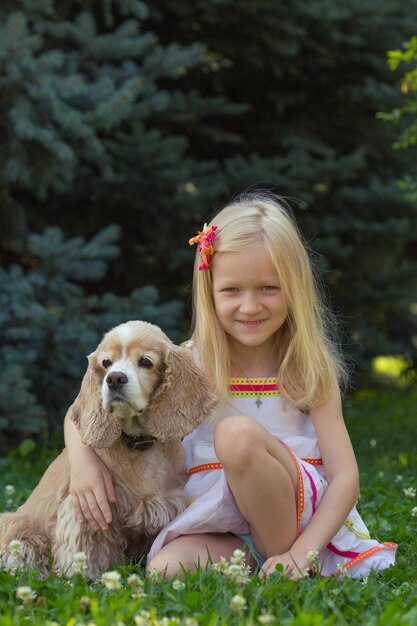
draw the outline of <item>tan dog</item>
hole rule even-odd
[[[69,415],[79,429],[83,443],[94,448],[111,472],[117,501],[112,507],[113,521],[105,533],[91,529],[87,524],[79,525],[69,491],[70,469],[66,448],[49,467],[28,500],[14,513],[0,514],[0,545],[6,552],[5,560],[13,558],[7,552],[10,541],[17,539],[23,542],[23,558],[26,565],[48,572],[48,553],[51,545],[54,572],[71,576],[75,572],[73,560],[74,554],[81,551],[87,553],[88,577],[97,577],[101,571],[122,563],[126,557],[140,558],[147,552],[151,539],[168,523],[187,506],[181,490],[185,476],[185,466],[181,438],[188,434],[209,414],[215,403],[214,398],[202,373],[187,349],[175,346],[159,328],[145,322],[133,321],[118,326],[105,335],[97,350],[88,357],[89,363],[79,394],[69,410]]]

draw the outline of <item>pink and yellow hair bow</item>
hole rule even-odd
[[[214,252],[213,243],[217,237],[217,226],[213,226],[207,227],[207,224],[205,224],[202,231],[199,231],[197,236],[194,237],[189,240],[189,245],[197,244],[201,260],[202,261],[199,267],[200,272],[201,271],[208,269],[211,263],[211,258]]]

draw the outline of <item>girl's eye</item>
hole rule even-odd
[[[238,289],[234,287],[230,287],[228,288],[224,288],[223,290],[224,292],[228,292],[233,293],[238,291]]]
[[[109,359],[105,359],[102,361],[102,365],[104,369],[106,369],[112,365],[112,361]]]
[[[265,291],[271,291],[279,289],[279,287],[277,286],[271,285],[267,285],[262,288]]]
[[[153,366],[154,365],[152,361],[149,357],[141,357],[138,362],[138,366],[141,367],[148,369],[151,369]]]

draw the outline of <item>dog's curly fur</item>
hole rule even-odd
[[[147,551],[152,540],[161,529],[187,506],[181,489],[186,474],[181,438],[191,432],[210,412],[215,404],[214,397],[200,369],[187,349],[175,346],[159,328],[145,322],[132,321],[115,328],[105,335],[97,350],[88,357],[89,363],[79,394],[69,410],[69,415],[78,428],[84,444],[93,448],[110,470],[116,494],[116,504],[112,505],[113,520],[107,532],[94,530],[87,524],[79,525],[69,491],[70,467],[66,448],[52,463],[27,501],[14,513],[0,514],[0,544],[6,555],[10,541],[18,538],[24,545],[23,559],[26,565],[48,572],[49,548],[53,555],[53,570],[71,577],[75,572],[73,558],[75,553],[83,551],[87,556],[87,575],[93,579],[102,571],[123,563],[126,558],[141,558]],[[157,440],[148,450],[135,450],[125,445],[129,437],[143,436]]]

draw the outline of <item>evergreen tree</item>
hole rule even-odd
[[[268,0],[239,3],[228,0],[169,3],[165,0],[154,0],[151,4],[152,27],[164,44],[173,37],[183,45],[203,41],[212,57],[217,58],[218,72],[188,77],[203,94],[215,95],[248,105],[246,112],[221,124],[239,140],[223,147],[218,172],[209,175],[196,203],[208,207],[251,185],[272,186],[289,198],[294,198],[296,216],[313,250],[331,294],[333,305],[346,322],[353,358],[364,369],[377,354],[405,354],[415,359],[416,318],[410,312],[411,303],[415,300],[415,265],[410,251],[415,245],[415,210],[398,189],[397,180],[406,170],[407,164],[402,154],[392,152],[394,130],[375,118],[382,106],[390,108],[399,102],[396,80],[386,66],[386,50],[413,34],[417,1],[361,0],[316,0],[308,3],[298,0],[281,3]],[[194,153],[209,157],[211,149],[196,132],[189,138]]]
[[[87,294],[84,285],[102,280],[110,262],[120,254],[117,244],[120,235],[118,227],[113,226],[99,232],[88,243],[81,237],[65,240],[58,228],[48,228],[42,235],[30,235],[26,268],[14,264],[8,270],[0,268],[0,426],[4,446],[18,436],[36,433],[50,436],[61,425],[66,410],[77,394],[86,366],[86,355],[93,351],[104,333],[112,327],[130,319],[141,319],[160,325],[174,341],[180,338],[176,329],[182,305],[176,300],[162,305],[158,303],[158,293],[154,287],[140,287],[125,297],[119,297],[112,293],[105,293],[100,296]]]
[[[2,213],[1,243],[5,249],[20,252],[24,247],[26,223],[36,228],[44,224],[45,200],[53,193],[57,194],[58,213],[80,201],[74,231],[80,228],[80,215],[85,216],[94,197],[105,215],[108,209],[112,216],[106,223],[114,221],[115,207],[122,223],[123,214],[148,185],[150,192],[161,185],[169,198],[180,181],[188,181],[190,161],[185,155],[187,140],[182,134],[167,132],[167,120],[194,121],[225,104],[221,98],[203,99],[195,92],[188,94],[176,89],[169,91],[162,84],[169,79],[174,83],[191,69],[204,61],[204,46],[196,42],[184,47],[172,41],[162,47],[155,34],[142,28],[148,14],[147,5],[139,0],[110,1],[99,0],[87,2],[83,9],[77,1],[6,0],[0,7],[0,69],[0,92],[2,111],[0,122],[0,197]],[[145,226],[150,215],[163,232],[165,224],[157,212],[145,211]],[[63,201],[63,193],[72,195],[68,206]],[[113,198],[109,208],[109,194]]]
[[[26,20],[27,48],[22,44],[8,54],[8,44],[2,47],[0,87],[3,105],[4,166],[15,148],[19,152],[12,163],[34,164],[35,179],[44,161],[47,180],[43,184],[10,178],[3,180],[3,206],[9,206],[19,233],[26,217],[35,231],[49,223],[59,223],[68,235],[93,236],[98,229],[116,221],[122,226],[121,261],[113,266],[99,288],[128,294],[136,285],[156,284],[164,299],[188,294],[193,252],[186,243],[210,213],[250,186],[272,187],[294,201],[296,215],[319,264],[336,308],[347,323],[354,359],[365,368],[375,354],[414,354],[415,318],[409,313],[414,294],[414,209],[402,195],[395,181],[407,172],[407,158],[391,149],[396,130],[374,117],[379,110],[388,111],[401,104],[395,77],[386,66],[385,53],[412,35],[417,0],[371,0],[366,3],[355,0],[290,0],[285,4],[267,0],[192,2],[91,0],[81,8],[78,2],[20,0],[1,4],[0,17],[6,26],[2,42],[10,41],[10,24],[17,5]],[[53,155],[52,183],[42,141],[21,138],[6,113],[27,100],[33,127],[53,126],[59,139],[76,154],[71,176],[56,167],[58,150]],[[73,131],[68,114],[60,127],[55,121],[54,110],[41,90],[64,81],[57,94],[65,99],[66,77],[81,86],[66,104],[87,127],[93,143]],[[62,64],[49,74],[31,65],[47,54],[59,53]],[[128,83],[133,91],[129,104],[116,111],[111,107]],[[4,245],[17,251],[19,238],[1,229]],[[41,38],[40,48],[35,46],[30,37]]]

